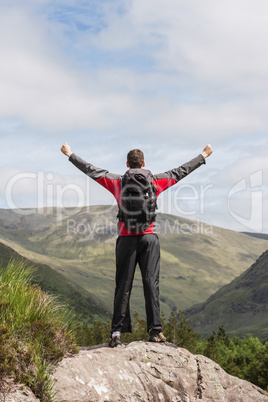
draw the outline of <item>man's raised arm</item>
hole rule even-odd
[[[70,162],[75,166],[81,171],[101,185],[113,194],[118,202],[121,189],[121,175],[119,174],[110,173],[107,169],[99,168],[87,162],[72,152],[70,146],[66,143],[64,143],[61,148],[61,152],[67,156],[68,156]]]
[[[165,190],[172,186],[189,174],[202,165],[206,163],[205,159],[211,155],[213,151],[212,152],[212,148],[209,144],[204,147],[203,151],[199,155],[188,162],[178,167],[162,173],[154,175],[154,183],[158,193],[160,193]]]

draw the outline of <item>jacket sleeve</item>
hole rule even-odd
[[[172,186],[185,177],[193,171],[202,165],[206,163],[205,159],[202,154],[201,154],[184,164],[177,168],[175,168],[166,172],[154,175],[153,178],[154,184],[156,188],[158,194]]]
[[[121,186],[121,175],[112,173],[104,169],[96,167],[90,163],[85,161],[74,153],[72,153],[68,160],[73,163],[76,167],[88,176],[100,184],[114,195],[117,200],[120,196]]]

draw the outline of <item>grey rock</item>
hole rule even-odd
[[[203,356],[193,355],[185,349],[176,347],[171,344],[157,344],[141,341],[131,343],[123,347],[112,349],[103,345],[99,348],[83,348],[77,356],[64,359],[57,367],[54,373],[56,396],[56,402],[71,401],[125,401],[129,402],[142,401],[171,401],[190,402],[199,400],[208,401],[247,402],[268,401],[268,393],[248,382],[227,374],[218,364]]]
[[[33,393],[29,388],[24,385],[17,383],[16,384],[12,378],[5,377],[0,379],[0,402],[35,402],[39,401],[39,399],[35,397]]]

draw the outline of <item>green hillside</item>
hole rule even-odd
[[[253,265],[238,277],[233,280],[230,284],[226,285],[221,288],[205,302],[192,307],[184,312],[197,333],[204,335],[208,335],[222,324],[229,335],[236,335],[243,336],[250,333],[262,340],[268,339],[268,249],[258,259]]]
[[[30,266],[34,266],[35,272],[32,279],[32,283],[37,283],[43,291],[59,296],[59,300],[63,301],[73,308],[84,319],[91,321],[97,317],[101,319],[107,319],[111,313],[111,311],[106,311],[102,304],[98,299],[93,297],[87,292],[76,284],[68,280],[61,274],[52,269],[47,265],[35,263],[34,264],[26,258],[21,256],[9,247],[6,246],[0,242],[0,267],[5,269],[11,259],[19,260],[25,262]]]
[[[113,301],[115,269],[115,255],[114,251],[117,234],[117,224],[116,220],[117,208],[109,206],[91,206],[77,210],[69,208],[62,209],[58,208],[43,210],[23,210],[24,215],[12,210],[0,210],[0,241],[9,246],[32,261],[48,265],[55,271],[64,275],[67,280],[76,284],[103,302],[105,307],[110,311]],[[159,213],[156,224],[161,244],[161,276],[160,280],[161,308],[167,316],[171,310],[177,311],[205,301],[210,295],[239,275],[256,260],[258,256],[268,248],[268,239],[255,237],[233,231],[215,227],[170,215]],[[137,309],[141,316],[144,316],[144,300],[140,272],[137,268],[131,300],[131,310]]]

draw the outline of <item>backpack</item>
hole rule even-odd
[[[121,206],[118,215],[119,221],[123,222],[128,231],[133,231],[137,233],[141,232],[147,229],[156,218],[155,210],[157,209],[156,194],[156,190],[152,180],[153,177],[151,171],[144,169],[134,168],[127,170],[121,180],[121,186],[122,190],[121,199]]]

